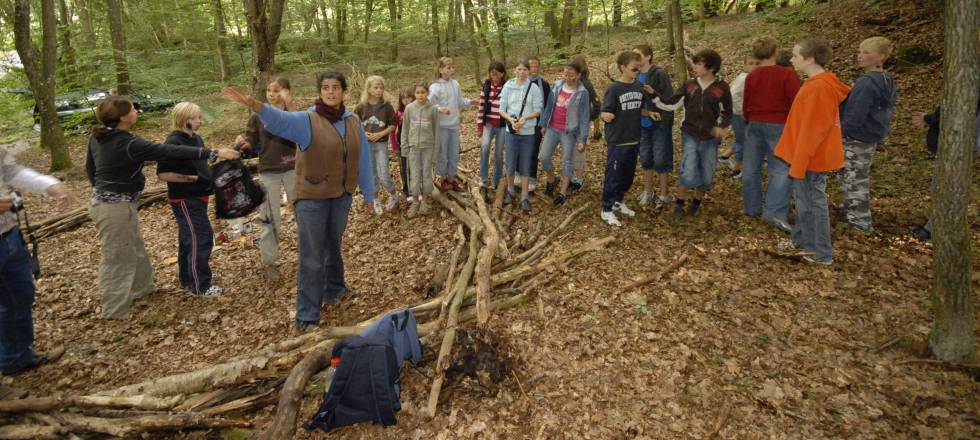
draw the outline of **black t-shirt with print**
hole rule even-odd
[[[628,84],[617,81],[607,87],[600,111],[615,114],[614,122],[605,124],[605,137],[608,145],[623,145],[638,144],[640,140],[641,112],[643,101],[643,90],[639,82]]]

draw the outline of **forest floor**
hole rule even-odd
[[[402,370],[402,407],[396,427],[364,426],[343,428],[327,435],[299,430],[297,438],[550,438],[630,439],[703,438],[714,432],[720,438],[980,438],[980,387],[971,373],[915,357],[930,327],[932,245],[909,237],[907,227],[925,220],[932,163],[926,156],[922,132],[910,126],[911,114],[936,106],[941,85],[941,60],[897,72],[900,95],[893,132],[877,150],[872,185],[875,232],[867,236],[848,229],[838,210],[833,210],[834,266],[813,266],[764,254],[786,235],[741,214],[741,188],[720,164],[716,185],[699,216],[677,221],[668,214],[643,212],[615,230],[600,222],[598,211],[605,147],[596,141],[588,150],[589,172],[585,189],[560,208],[537,196],[531,216],[521,216],[512,230],[551,229],[570,212],[588,202],[593,205],[558,242],[559,249],[613,234],[613,245],[571,262],[535,294],[543,306],[518,307],[493,315],[489,327],[501,340],[500,348],[518,359],[512,377],[493,387],[456,382],[447,389],[434,420],[419,415],[430,388],[433,362]],[[157,292],[136,304],[130,320],[101,321],[96,272],[100,253],[91,223],[42,242],[44,277],[38,281],[35,321],[38,350],[64,344],[69,349],[62,361],[2,382],[29,389],[35,395],[91,393],[220,362],[292,336],[296,264],[295,225],[287,209],[279,265],[284,278],[273,286],[258,277],[258,221],[248,237],[223,244],[211,258],[226,293],[216,300],[196,299],[176,287],[176,228],[169,207],[160,202],[141,212],[141,228],[156,271]],[[377,217],[361,204],[355,204],[344,241],[347,280],[361,295],[324,308],[321,325],[351,325],[383,311],[421,301],[435,265],[451,251],[457,220],[443,211],[409,221],[400,210]],[[852,62],[861,38],[884,34],[900,44],[918,43],[942,53],[940,15],[931,2],[899,1],[875,11],[854,0],[765,15],[727,16],[709,21],[705,34],[690,31],[688,48],[714,47],[727,59],[722,75],[731,80],[755,35],[776,35],[786,46],[808,31],[832,39],[837,54],[831,68],[848,82],[858,73]],[[228,144],[247,115],[228,111],[205,138],[212,145]],[[470,111],[464,116],[462,169],[477,170],[478,144]],[[684,253],[690,257],[682,267],[659,282],[627,292],[623,286],[672,262]],[[644,41],[661,48],[662,31],[615,33],[614,50]],[[134,132],[149,139],[162,139],[167,132],[163,118],[144,118]],[[81,205],[90,189],[80,170],[66,176]],[[55,212],[34,195],[26,199],[33,219],[47,218]],[[299,422],[311,418],[320,400],[319,391],[306,395]],[[247,416],[261,430],[276,410],[270,406]],[[71,139],[74,163],[84,164],[85,137]],[[970,205],[973,244],[980,243],[977,202]],[[177,434],[174,438],[220,438],[228,433],[199,431]],[[21,160],[39,169],[46,169],[46,158],[28,153]],[[641,188],[637,182],[627,197],[632,206]],[[836,183],[832,183],[832,204],[841,202]],[[868,24],[867,18],[886,18],[884,26]],[[978,291],[978,261],[975,255],[973,281]],[[898,337],[901,341],[882,350],[879,346]],[[560,70],[551,66],[545,74],[555,78]],[[211,95],[200,100],[219,104],[220,98]],[[149,185],[159,186],[148,166]],[[600,93],[606,82],[594,73]],[[297,95],[312,99],[309,86]],[[529,383],[521,389],[514,376]]]

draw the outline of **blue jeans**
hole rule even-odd
[[[504,159],[504,139],[506,132],[502,124],[501,126],[484,125],[481,141],[480,168],[479,174],[482,181],[486,186],[489,172],[490,160],[491,141],[494,142],[493,148],[494,152],[494,171],[492,185],[494,188],[497,186],[505,168]]]
[[[695,138],[686,134],[682,134],[682,149],[681,168],[679,181],[684,188],[706,192],[710,190],[713,184],[716,165],[719,140],[715,138],[704,140]]]
[[[610,211],[615,203],[622,202],[626,194],[629,190],[634,180],[637,158],[637,145],[628,145],[624,146],[607,146],[607,161],[603,186],[602,199],[602,211]]]
[[[743,154],[747,127],[744,118],[738,114],[733,114],[731,124],[734,135],[734,141],[732,145],[732,155],[735,160],[741,162],[743,159]]]
[[[815,253],[817,261],[826,262],[832,261],[831,227],[830,223],[828,201],[826,190],[826,173],[808,172],[802,180],[792,179],[792,183],[796,202],[796,220],[791,235],[793,243],[801,249]]]
[[[299,269],[297,283],[296,320],[312,322],[319,322],[320,310],[323,302],[335,303],[346,290],[342,252],[342,239],[347,223],[352,201],[351,194],[345,194],[337,198],[317,200],[300,200],[295,203],[295,217],[297,225],[299,246]]]
[[[534,147],[534,135],[521,135],[506,133],[507,155],[507,175],[512,176],[518,174],[521,176],[529,176],[531,172],[533,151]]]
[[[35,297],[35,288],[25,249],[21,240],[19,229],[15,227],[0,238],[0,370],[4,373],[12,373],[20,369],[31,361],[35,354],[32,348],[34,340],[34,332],[32,316],[32,307]]]
[[[650,127],[641,127],[641,140],[639,146],[639,156],[641,165],[644,170],[652,170],[657,173],[662,174],[667,174],[673,172],[673,150],[672,125],[673,117],[664,120],[659,123],[655,123]]]
[[[460,146],[459,129],[458,128],[439,128],[439,143],[436,156],[436,174],[440,176],[456,176],[460,154]]]
[[[213,231],[208,216],[208,202],[197,198],[188,198],[170,203],[173,212],[178,225],[178,278],[181,286],[195,293],[203,293],[212,285],[212,274],[209,264],[209,259],[214,243]],[[279,200],[277,196],[274,202],[278,204]]]
[[[743,154],[742,172],[743,188],[743,210],[748,215],[756,217],[761,215],[766,219],[775,219],[783,221],[787,221],[790,193],[789,164],[774,155],[775,148],[783,132],[784,124],[753,122],[748,124]],[[768,180],[765,198],[765,209],[763,212],[762,178],[762,167],[763,161],[768,162]]]
[[[539,153],[538,158],[544,171],[548,172],[552,172],[554,168],[553,157],[556,149],[559,144],[562,146],[562,175],[568,177],[572,177],[574,168],[574,153],[579,141],[577,137],[578,132],[559,132],[552,128],[548,128],[544,136]]]
[[[395,193],[395,185],[390,173],[389,157],[388,154],[389,146],[387,142],[368,142],[374,167],[377,187],[385,190],[390,194]]]

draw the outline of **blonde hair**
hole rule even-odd
[[[442,68],[449,64],[454,63],[453,58],[449,57],[442,57],[438,59],[437,67],[435,73],[436,79],[441,79],[442,77],[440,72]]]
[[[361,96],[360,103],[364,104],[368,103],[371,97],[370,93],[370,89],[375,82],[380,82],[383,88],[385,87],[385,81],[383,77],[376,75],[371,75],[366,78],[364,82],[364,87]],[[386,99],[383,93],[381,100],[381,102],[386,102]]]
[[[176,104],[171,111],[171,117],[174,129],[184,129],[189,120],[193,118],[196,115],[201,115],[202,113],[199,106],[190,102],[181,102]]]
[[[860,43],[860,48],[867,48],[872,50],[877,53],[882,55],[884,59],[888,59],[893,49],[894,45],[890,40],[884,37],[877,36],[875,37],[871,37],[864,40]]]

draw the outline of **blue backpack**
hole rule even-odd
[[[388,313],[373,324],[360,335],[346,338],[334,347],[331,358],[339,356],[340,361],[319,408],[311,421],[303,425],[307,430],[318,429],[327,432],[333,429],[362,422],[373,422],[386,427],[396,424],[395,413],[400,410],[399,369],[404,360],[411,359],[415,365],[421,362],[421,348],[417,333],[417,321],[410,310]]]

